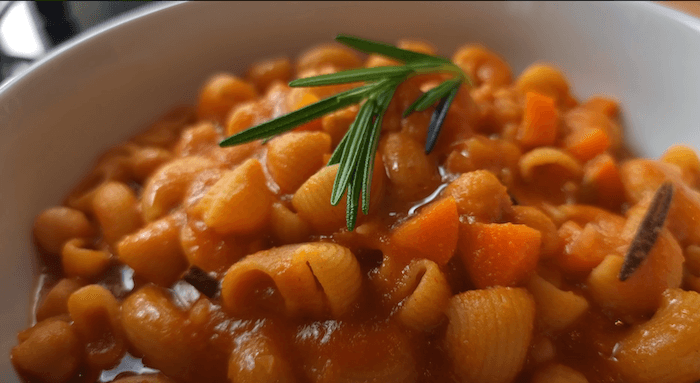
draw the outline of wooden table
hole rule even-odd
[[[663,2],[658,2],[658,3],[681,11],[694,16],[700,18],[700,1],[665,1]]]

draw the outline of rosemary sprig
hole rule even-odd
[[[407,79],[417,75],[429,73],[448,73],[455,76],[421,95],[403,114],[404,118],[415,111],[423,111],[438,102],[428,128],[425,150],[429,154],[433,149],[448,111],[462,83],[470,83],[468,78],[460,68],[445,58],[405,50],[386,44],[345,35],[337,35],[336,41],[366,53],[374,53],[400,61],[404,65],[355,69],[291,81],[290,87],[310,87],[364,82],[365,85],[343,92],[233,135],[220,142],[221,147],[236,145],[260,139],[268,139],[334,111],[355,104],[362,103],[355,120],[331,156],[328,165],[340,164],[334,183],[330,203],[336,206],[347,194],[346,221],[348,230],[352,231],[355,227],[359,208],[367,215],[369,211],[370,188],[383,117],[398,86]]]

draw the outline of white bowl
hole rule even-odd
[[[363,3],[247,2],[243,3],[192,3],[160,4],[109,23],[66,44],[0,88],[0,288],[3,293],[0,297],[0,380],[10,383],[18,381],[9,361],[9,351],[16,342],[16,332],[28,325],[37,264],[30,229],[36,213],[60,202],[69,189],[82,177],[98,154],[141,129],[175,103],[194,102],[198,87],[212,72],[225,70],[240,74],[253,60],[285,53],[293,56],[313,44],[331,41],[340,32],[391,42],[403,37],[417,37],[433,42],[443,55],[450,55],[459,44],[478,41],[505,56],[516,74],[534,61],[548,61],[562,68],[580,99],[596,93],[614,95],[621,101],[628,140],[641,155],[657,156],[672,143],[683,142],[700,148],[700,20],[651,3],[545,3],[535,2]]]

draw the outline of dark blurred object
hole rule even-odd
[[[57,45],[68,39],[78,33],[78,28],[69,16],[69,6],[68,2],[56,1],[40,1],[34,4],[44,23],[44,28],[53,46]]]
[[[20,1],[0,1],[0,83],[6,79],[15,75],[35,60],[40,58],[56,47],[74,36],[91,28],[120,14],[151,3],[147,1],[65,1],[61,2],[47,1],[28,2]]]

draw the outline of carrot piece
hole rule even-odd
[[[294,105],[293,110],[297,110],[317,102],[321,100],[314,94],[307,91]],[[322,126],[321,121],[321,117],[303,124],[292,130],[297,131],[314,131],[321,130]]]
[[[450,260],[456,250],[459,230],[459,217],[456,203],[453,197],[447,197],[432,204],[423,209],[417,216],[407,221],[393,231],[390,238],[392,252],[408,261],[414,258],[423,258],[431,260],[442,266]]]
[[[536,268],[539,257],[541,242],[541,232],[525,225],[508,223],[503,224],[463,223],[460,227],[459,247],[463,262],[473,282],[477,288],[485,288],[498,285],[503,286],[516,286],[526,282]]]
[[[625,200],[624,187],[622,183],[618,166],[613,157],[606,153],[599,155],[585,165],[583,183],[593,189],[596,197],[596,202],[612,209],[619,207]]]
[[[546,146],[554,144],[557,133],[558,116],[555,99],[533,92],[527,92],[526,97],[525,109],[523,122],[518,131],[518,138],[522,144],[529,146]]]
[[[573,132],[566,137],[565,142],[566,149],[575,157],[581,161],[585,162],[604,152],[610,147],[611,143],[609,136],[606,132],[598,128],[589,128],[576,131]]]
[[[619,112],[619,106],[617,101],[609,98],[597,96],[589,99],[584,105],[584,107],[593,110],[600,112],[606,115],[611,118],[613,118],[617,116]]]

